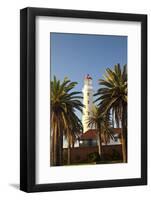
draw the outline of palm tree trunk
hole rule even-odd
[[[67,164],[70,165],[71,163],[71,138],[69,130],[68,131],[68,157]]]
[[[55,150],[56,136],[56,122],[55,124],[56,121],[54,115],[55,114],[52,114],[50,122],[51,122],[50,137],[50,165],[53,166],[55,165]]]
[[[58,157],[58,164],[59,166],[63,165],[63,129],[61,125],[61,124],[59,124],[58,129],[58,148],[59,152]],[[60,120],[58,119],[60,122],[61,123],[61,118]]]
[[[61,139],[60,146],[60,165],[63,165],[63,134],[61,132],[61,136],[60,141]]]
[[[101,137],[99,131],[97,131],[97,135],[98,145],[98,152],[100,156],[101,159],[102,156],[102,148]]]
[[[76,147],[75,146],[75,141],[73,137],[72,138],[72,148]]]
[[[54,121],[53,124],[54,124],[53,131],[52,147],[52,159],[51,159],[54,166],[58,166],[63,165],[63,134],[62,130],[63,131],[61,127],[61,122],[59,114]]]
[[[68,135],[68,155],[67,164],[70,165],[71,163],[71,146],[70,135]],[[68,132],[68,134],[69,134],[69,133]]]
[[[59,134],[57,131],[57,136],[56,149],[56,166],[60,166],[60,146],[59,142],[60,136],[59,138]]]
[[[61,165],[60,160],[60,135],[59,126],[61,125],[56,123],[54,133],[54,146],[53,144],[54,148],[54,152],[53,156],[54,160],[54,166],[60,166]]]
[[[53,166],[54,164],[54,133],[50,133],[52,134],[50,137],[50,165]]]
[[[126,163],[127,161],[127,106],[125,105],[123,105],[122,118],[122,131],[121,138],[122,144],[122,148],[123,162]]]
[[[71,148],[69,144],[68,149],[68,159],[67,164],[70,165],[71,163]]]
[[[57,125],[56,124],[54,125],[53,138],[54,138],[53,141],[54,142],[53,145],[53,165],[56,166],[57,160]]]
[[[126,163],[127,161],[126,148],[126,142],[125,137],[123,133],[123,127],[122,129],[121,141],[122,143],[122,152],[123,162]]]

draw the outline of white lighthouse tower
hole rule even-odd
[[[92,114],[93,98],[93,92],[92,79],[89,75],[89,73],[86,77],[85,75],[84,82],[84,86],[82,91],[83,93],[83,102],[84,106],[83,111],[82,121],[83,125],[83,131],[84,133],[91,128],[88,125],[88,120],[89,118]]]

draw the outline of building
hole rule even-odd
[[[92,81],[92,77],[89,76],[89,73],[86,77],[85,75],[84,82],[84,86],[82,91],[83,93],[83,102],[84,106],[83,111],[82,121],[83,127],[83,131],[84,133],[90,129],[90,127],[88,127],[88,119],[92,114],[93,98],[93,90]]]
[[[89,130],[82,134],[81,133],[81,137],[79,139],[78,145],[77,145],[73,148],[71,148],[71,164],[84,163],[98,163],[93,160],[97,155],[98,157],[98,152],[97,137],[96,130],[92,129],[89,129]],[[115,162],[121,162],[122,160],[122,146],[120,140],[121,129],[119,128],[114,128],[115,136],[115,141],[111,140],[106,144],[102,143],[102,157],[105,163],[106,162],[110,162],[108,163]],[[68,148],[64,149],[64,155],[66,158],[67,160],[67,149]]]
[[[95,127],[89,127],[88,124],[88,118],[92,116],[93,98],[93,90],[92,77],[88,74],[87,74],[84,79],[84,86],[82,91],[83,93],[83,106],[84,104],[82,120],[83,126],[83,133],[79,141],[79,146],[96,146],[97,144],[97,139],[96,134]],[[108,141],[108,145],[113,145],[120,144],[119,131],[116,127],[116,129],[114,129],[115,134],[114,136],[114,140],[112,139],[110,139],[109,143]]]
[[[92,78],[89,74],[85,76],[84,81],[84,86],[82,91],[83,93],[83,103],[84,105],[82,119],[83,128],[83,132],[79,137],[78,141],[76,141],[76,144],[74,148],[71,148],[71,163],[85,162],[89,157],[91,154],[95,154],[98,153],[98,146],[97,133],[94,127],[89,127],[88,124],[88,118],[92,116],[93,98],[93,91]],[[110,139],[106,145],[106,143],[102,143],[102,153],[105,159],[108,160],[116,160],[116,158],[122,160],[122,151],[120,139],[121,133],[121,128],[113,128],[114,136],[114,140]],[[64,151],[64,155],[67,155],[67,148],[65,148]]]
[[[90,129],[83,134],[81,136],[79,139],[79,147],[87,147],[85,146],[89,147],[87,146],[92,147],[97,146],[97,134],[95,129]],[[121,144],[120,140],[121,128],[113,128],[114,136],[114,141],[111,137],[107,144],[103,143],[102,142],[102,146],[111,145],[119,145]]]

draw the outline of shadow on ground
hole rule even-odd
[[[10,183],[9,185],[14,188],[18,190],[19,190],[20,186],[19,184],[14,183]]]

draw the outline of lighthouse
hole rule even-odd
[[[88,120],[89,118],[92,114],[93,97],[93,93],[92,78],[89,74],[87,74],[84,79],[84,86],[82,91],[83,93],[83,102],[84,106],[83,111],[82,121],[83,127],[83,131],[84,133],[90,129],[90,127],[88,125]]]

